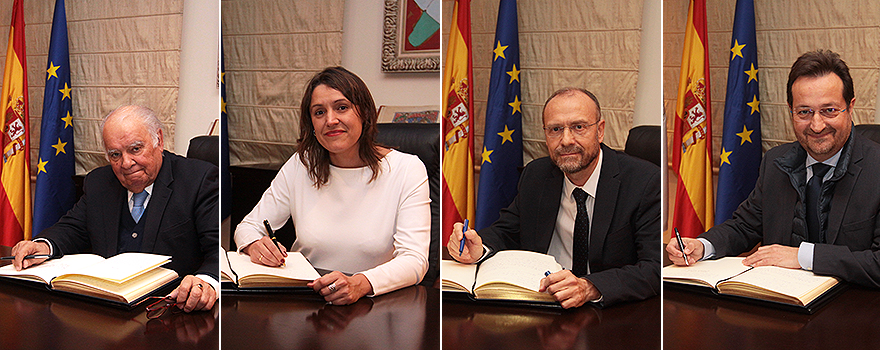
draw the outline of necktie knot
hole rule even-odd
[[[812,165],[813,174],[814,178],[818,176],[818,179],[823,179],[826,174],[830,169],[831,168],[829,165],[822,163],[816,163]]]
[[[588,194],[583,190],[580,188],[575,188],[572,193],[578,205],[584,205],[586,202],[587,197],[588,199]]]

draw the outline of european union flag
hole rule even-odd
[[[37,170],[34,207],[33,234],[35,236],[44,229],[52,225],[74,205],[75,197],[75,189],[72,177],[75,172],[74,135],[70,81],[70,69],[65,7],[63,0],[56,0],[49,48],[43,106],[39,156]]]
[[[522,165],[522,128],[521,89],[517,16],[516,0],[501,0],[500,5],[493,48],[493,60],[490,79],[488,100],[486,110],[486,119],[484,143],[481,153],[481,169],[477,201],[475,229],[481,229],[490,225],[498,219],[500,210],[508,206],[516,195],[519,169]]]
[[[732,40],[724,118],[721,159],[720,163],[716,206],[715,225],[719,224],[730,218],[733,212],[753,189],[757,179],[762,155],[760,122],[761,118],[759,107],[760,103],[754,9],[753,0],[737,0],[736,6]]]

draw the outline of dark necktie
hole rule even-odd
[[[580,188],[575,188],[573,193],[577,206],[577,213],[575,221],[573,237],[573,254],[572,271],[575,276],[582,276],[587,274],[589,239],[589,233],[590,225],[586,205],[586,201],[588,194]]]
[[[821,228],[819,219],[821,211],[820,202],[820,197],[824,175],[830,170],[830,166],[822,163],[816,163],[812,165],[813,175],[807,184],[806,193],[806,210],[808,237],[808,241],[814,243],[822,243],[824,240],[824,235]]]

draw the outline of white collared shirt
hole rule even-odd
[[[550,245],[548,250],[548,254],[555,257],[557,261],[565,268],[571,270],[573,261],[573,233],[577,211],[577,204],[572,194],[573,190],[578,187],[564,176],[563,187],[555,228],[552,236]],[[586,201],[586,207],[591,226],[594,221],[593,216],[595,201],[600,173],[603,161],[603,153],[600,147],[597,159],[597,163],[596,167],[590,175],[585,184],[579,187],[588,194]],[[587,268],[587,273],[590,273],[589,264]]]

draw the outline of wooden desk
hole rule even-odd
[[[671,288],[664,288],[664,349],[775,349],[880,349],[880,291],[851,286],[813,315],[806,315],[729,300],[720,299],[712,296]]]
[[[571,310],[556,310],[522,307],[491,306],[473,302],[443,300],[443,346],[447,349],[487,349],[504,350],[529,349],[660,349],[660,330],[661,298],[657,296],[644,301],[623,304],[604,309],[587,306]]]
[[[390,349],[398,350],[419,349],[439,349],[439,289],[421,286],[413,286],[373,298],[363,298],[354,304],[346,306],[329,305],[316,295],[300,294],[222,294],[221,307],[223,328],[222,343],[224,348],[237,349]]]
[[[219,308],[206,312],[170,314],[154,320],[147,320],[143,306],[128,311],[75,299],[48,291],[12,283],[5,280],[0,280],[0,349],[123,349],[127,350],[192,348],[197,349],[218,349],[219,331],[216,313]],[[0,255],[8,255],[11,247],[0,247]],[[0,265],[10,264],[4,261]]]

